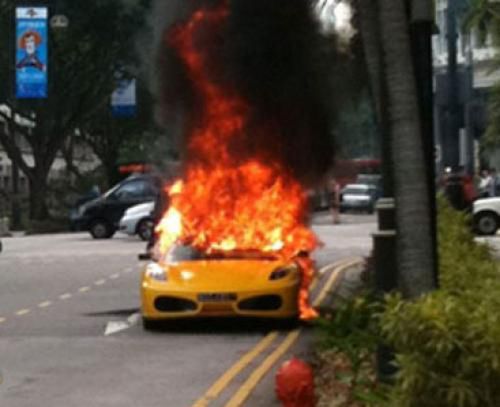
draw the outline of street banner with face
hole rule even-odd
[[[47,71],[48,49],[47,45],[48,39],[48,11],[47,7],[18,7],[16,10],[16,56],[15,64],[16,76],[16,97],[20,99],[39,99],[47,97],[47,90],[48,76]]]

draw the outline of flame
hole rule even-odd
[[[159,236],[159,249],[164,253],[175,241],[190,244],[205,252],[258,250],[267,253],[271,253],[285,260],[293,259],[300,252],[312,252],[318,244],[315,235],[306,227],[307,203],[303,188],[286,170],[279,162],[270,162],[257,155],[243,160],[231,153],[229,145],[245,148],[251,138],[246,127],[249,107],[243,98],[212,80],[206,71],[210,61],[197,47],[196,40],[200,30],[208,28],[214,30],[223,25],[228,14],[227,1],[214,8],[195,11],[188,22],[171,29],[167,38],[169,45],[175,48],[183,62],[203,107],[189,137],[185,175],[169,188],[170,206],[156,229]],[[314,272],[312,261],[301,260],[302,280],[299,297],[301,319],[315,318],[316,313],[309,305],[308,288]]]

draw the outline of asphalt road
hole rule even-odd
[[[256,367],[292,335],[286,330],[279,330],[271,338],[274,327],[261,322],[223,321],[199,321],[182,324],[176,329],[152,333],[143,331],[138,321],[140,264],[136,255],[144,249],[144,243],[135,238],[117,235],[111,240],[95,241],[85,233],[3,238],[4,249],[0,257],[0,406],[5,407],[112,407],[157,407],[191,407],[221,376],[224,387],[214,402],[196,405],[225,406]],[[370,234],[375,228],[374,217],[362,215],[343,215],[341,225],[332,225],[328,213],[314,216],[314,228],[325,246],[315,253],[319,267],[349,257],[368,254],[371,245]],[[275,405],[270,376],[264,379],[243,405],[250,406]],[[267,350],[256,353],[249,366],[240,365],[241,371],[233,380],[227,381],[228,370],[257,345]],[[329,276],[323,276],[317,290],[328,281]],[[299,339],[295,347],[304,346]]]

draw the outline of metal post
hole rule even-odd
[[[458,38],[457,27],[457,7],[456,0],[448,0],[447,11],[447,41],[448,59],[447,76],[448,100],[446,112],[446,129],[443,142],[443,162],[445,167],[457,168],[459,164],[459,122],[460,118],[459,89],[457,66],[457,42]]]
[[[21,211],[19,199],[19,168],[15,160],[11,159],[11,175],[12,179],[11,188],[11,226],[12,230],[17,230],[21,229]],[[15,19],[16,5],[13,6],[10,31],[12,34],[12,39],[8,41],[10,49],[10,58],[8,58],[9,70],[11,72],[10,89],[10,95],[11,101],[10,106],[12,115],[11,119],[15,120],[14,114],[16,97],[15,96],[15,62],[16,58],[15,55],[16,49],[14,44],[16,36],[15,29]],[[13,134],[8,135],[13,138],[14,142],[16,141],[15,126],[13,126]]]

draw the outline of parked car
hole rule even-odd
[[[376,202],[379,197],[378,187],[366,184],[348,184],[341,190],[340,199],[340,211],[343,212],[351,210],[365,211],[372,214],[374,211]]]
[[[500,197],[492,197],[488,198],[484,198],[474,201],[473,206],[473,226],[476,233],[480,235],[495,235],[500,225]]]
[[[153,213],[154,207],[154,201],[152,201],[130,207],[125,212],[119,223],[119,231],[132,236],[137,234],[143,241],[149,241],[154,227]]]
[[[95,239],[111,238],[118,229],[120,220],[126,210],[132,206],[142,203],[154,201],[160,189],[160,181],[154,176],[147,174],[141,174],[137,175],[132,175],[112,188],[100,197],[84,204],[79,207],[76,215],[71,220],[73,230],[88,230]]]

